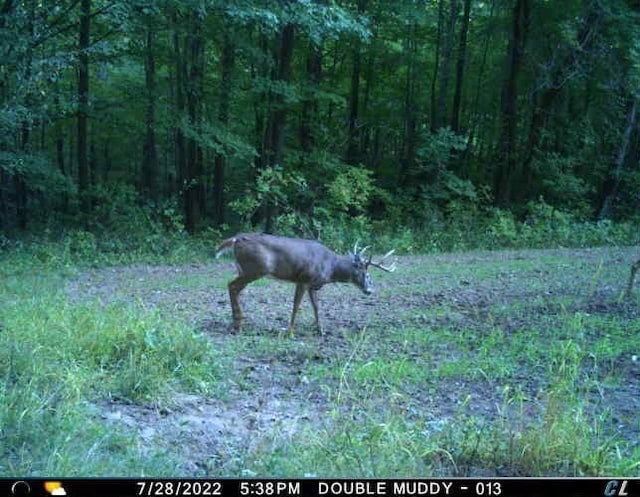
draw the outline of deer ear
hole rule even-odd
[[[351,260],[351,261],[354,265],[356,263],[358,258],[357,254],[353,253],[354,252],[349,252],[349,256]]]

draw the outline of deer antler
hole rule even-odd
[[[370,246],[367,246],[359,250],[358,251],[359,240],[356,240],[354,247],[352,251],[353,254],[358,256],[361,258],[363,258],[363,256],[366,250],[370,248]]]
[[[384,261],[390,257],[395,251],[395,249],[392,249],[383,256],[380,260],[376,262],[372,262],[370,256],[368,262],[367,260],[367,265],[373,266],[383,270],[387,272],[394,272],[396,269],[396,262],[395,258],[390,265],[383,265]]]

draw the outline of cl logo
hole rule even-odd
[[[629,495],[626,491],[626,487],[628,482],[627,480],[622,480],[621,484],[618,480],[612,480],[607,483],[604,492],[604,496],[609,497],[623,497]]]

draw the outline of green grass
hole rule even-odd
[[[264,280],[252,287],[251,321],[241,334],[227,334],[216,329],[231,318],[228,304],[211,308],[203,303],[176,313],[173,297],[215,291],[226,303],[226,283],[233,275],[221,261],[210,261],[203,272],[135,281],[135,271],[123,279],[119,299],[73,294],[69,286],[89,265],[43,244],[35,250],[5,252],[0,259],[0,475],[177,475],[349,476],[608,475],[640,476],[639,420],[624,405],[637,390],[640,321],[637,296],[621,305],[617,301],[618,289],[624,287],[632,250],[619,249],[611,263],[601,264],[597,255],[586,261],[562,252],[531,252],[520,258],[494,259],[487,253],[400,262],[397,273],[376,275],[378,303],[390,303],[383,312],[366,314],[366,326],[336,325],[322,339],[308,326],[311,309],[306,302],[299,318],[301,331],[292,338],[277,331],[289,317],[293,286]],[[104,416],[104,404],[143,409],[170,408],[186,392],[222,410],[234,403],[239,421],[272,415],[271,423],[254,432],[255,443],[235,444],[236,434],[204,448],[199,470],[191,470],[189,449],[171,451],[169,439],[142,437],[136,425],[112,422]],[[145,305],[145,295],[166,292],[158,306]],[[280,307],[262,313],[264,299],[275,295]],[[205,443],[201,435],[186,435],[189,448]],[[330,308],[326,292],[321,298],[321,314]],[[395,300],[398,296],[417,299],[414,306]],[[373,307],[368,300],[350,318]],[[194,321],[215,321],[202,330]],[[223,445],[226,452],[211,454]]]
[[[210,394],[216,390],[222,371],[216,352],[207,340],[180,322],[167,322],[159,314],[134,304],[102,305],[98,302],[73,302],[66,293],[65,282],[70,270],[29,267],[28,261],[16,256],[9,262],[3,261],[0,289],[2,331],[0,335],[0,451],[3,455],[0,465],[1,475],[31,474],[35,475],[128,474],[172,473],[177,464],[159,447],[150,450],[130,442],[132,436],[125,427],[116,430],[106,425],[96,411],[95,404],[105,398],[124,399],[130,402],[159,402],[170,397],[175,390],[186,390]]]
[[[623,266],[607,272],[585,263],[567,267],[569,259],[546,256],[534,266],[565,269],[554,277],[567,284],[578,272],[581,279],[594,282],[576,296],[554,295],[502,304],[487,314],[477,313],[460,328],[460,319],[453,319],[453,324],[426,328],[415,326],[388,328],[379,333],[363,332],[340,357],[311,369],[313,378],[332,385],[327,394],[331,407],[331,423],[323,430],[309,429],[270,455],[256,458],[250,467],[253,473],[327,476],[468,475],[486,474],[509,475],[596,475],[615,474],[639,476],[639,447],[635,438],[627,438],[616,431],[616,406],[598,400],[599,393],[631,380],[615,365],[622,358],[628,361],[640,351],[640,319],[607,312],[597,314],[571,309],[593,293],[598,285],[624,284],[625,272]],[[458,311],[444,304],[429,309],[400,312],[405,321],[444,322]],[[500,262],[500,270],[522,275],[531,263]],[[501,272],[495,267],[473,268],[479,284]],[[437,272],[449,274],[451,280],[463,276],[463,269],[444,264]],[[454,410],[438,408],[438,398],[442,403],[453,400]],[[435,289],[422,287],[422,291],[441,291],[452,286],[449,281]],[[402,287],[414,292],[420,291],[420,282]],[[475,404],[482,404],[489,416],[483,417]],[[639,429],[638,421],[630,419],[631,428]],[[414,275],[420,275],[421,267],[416,265]],[[615,302],[615,292],[611,293],[609,304]],[[506,317],[514,321],[505,328]]]
[[[400,357],[359,358],[360,350],[329,371],[316,371],[325,377],[329,374],[339,375],[338,387],[330,397],[334,406],[331,427],[321,431],[309,430],[268,457],[255,460],[251,470],[259,474],[285,474],[344,477],[356,475],[372,477],[447,475],[467,476],[486,470],[499,475],[638,475],[637,448],[612,432],[611,408],[596,409],[587,401],[589,391],[604,384],[594,367],[591,349],[569,339],[553,344],[549,350],[527,353],[520,363],[496,350],[501,367],[472,359],[455,362],[446,362],[435,371],[426,369],[423,362]],[[457,410],[444,418],[435,418],[427,411],[419,411],[417,395],[443,396],[438,384],[444,381],[452,389],[462,380],[489,380],[492,387],[499,392],[496,418],[492,421],[468,412],[475,399],[461,391]],[[544,362],[547,366],[540,372],[541,382],[533,395],[519,385],[516,366],[533,369]],[[514,342],[502,351],[515,355]],[[626,350],[638,350],[636,342]]]

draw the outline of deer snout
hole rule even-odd
[[[361,287],[363,292],[367,295],[369,295],[373,293],[373,287],[371,279],[368,273],[365,273],[365,275]]]

